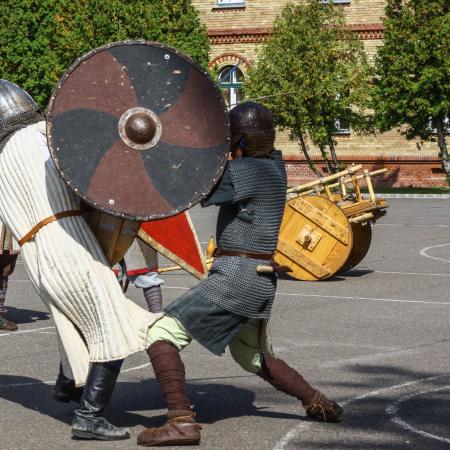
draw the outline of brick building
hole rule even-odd
[[[270,36],[274,21],[289,0],[193,0],[193,4],[198,9],[201,21],[207,26],[211,47],[211,56],[210,67],[218,73],[219,81],[227,102],[234,104],[241,100],[241,86],[245,81],[247,68],[256,62],[259,49]],[[373,136],[360,137],[348,130],[342,129],[337,138],[337,154],[340,161],[361,163],[369,169],[385,167],[389,168],[389,175],[377,183],[389,186],[446,186],[445,175],[439,160],[437,143],[427,143],[419,146],[417,141],[408,141],[395,130]],[[363,42],[369,58],[373,58],[383,38],[383,20],[385,0],[334,0],[334,4],[339,4],[344,10],[349,28],[354,31]],[[301,182],[314,178],[306,164],[297,143],[289,141],[287,134],[279,133],[276,146],[283,151],[287,164],[290,182]],[[317,160],[319,167],[325,168],[317,149],[313,149],[313,159]]]

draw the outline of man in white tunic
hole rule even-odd
[[[22,257],[31,280],[48,309],[53,315],[62,348],[63,362],[69,368],[77,386],[85,384],[84,392],[72,425],[72,432],[75,437],[106,440],[129,438],[128,430],[111,425],[103,416],[110,398],[124,358],[148,347],[147,336],[149,327],[159,316],[149,313],[125,297],[94,235],[81,215],[80,201],[69,189],[59,175],[49,154],[47,146],[45,123],[31,97],[18,87],[4,80],[0,80],[0,219],[11,231],[21,246]]]

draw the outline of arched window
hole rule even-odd
[[[244,80],[244,76],[242,72],[238,66],[227,66],[222,68],[219,74],[218,81],[222,94],[227,105],[230,109],[242,101],[243,97],[242,87]]]

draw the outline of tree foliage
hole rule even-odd
[[[142,39],[160,42],[176,48],[194,58],[202,65],[206,67],[209,59],[209,45],[206,29],[200,23],[197,11],[189,0],[11,0],[1,0],[0,5],[0,77],[16,83],[25,89],[41,104],[46,104],[51,91],[61,76],[77,57],[92,49],[113,41],[129,39]]]
[[[448,157],[445,141],[445,118],[449,116],[450,102],[450,3],[446,0],[387,0],[385,25],[385,36],[384,45],[379,49],[376,61],[376,76],[373,95],[377,126],[382,132],[404,124],[402,131],[409,139],[418,137],[424,140],[437,140],[433,129],[437,129],[441,155],[446,162]]]
[[[273,112],[274,119],[279,128],[289,130],[291,139],[298,141],[306,157],[310,162],[306,145],[306,134],[320,149],[326,158],[326,147],[330,148],[334,163],[330,164],[333,171],[337,169],[335,146],[336,120],[338,119],[357,132],[367,131],[369,122],[365,113],[369,100],[368,95],[369,89],[370,69],[362,44],[351,31],[347,30],[342,9],[331,4],[324,4],[319,0],[309,0],[302,4],[287,4],[275,23],[273,36],[260,53],[257,66],[250,70],[250,81],[246,88],[246,95],[255,98],[264,97],[260,100]]]

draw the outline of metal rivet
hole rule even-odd
[[[170,59],[170,55],[169,54],[165,54],[165,56],[164,56],[166,60],[169,60]]]
[[[110,205],[114,205],[115,202],[114,199],[110,199],[109,202]]]

